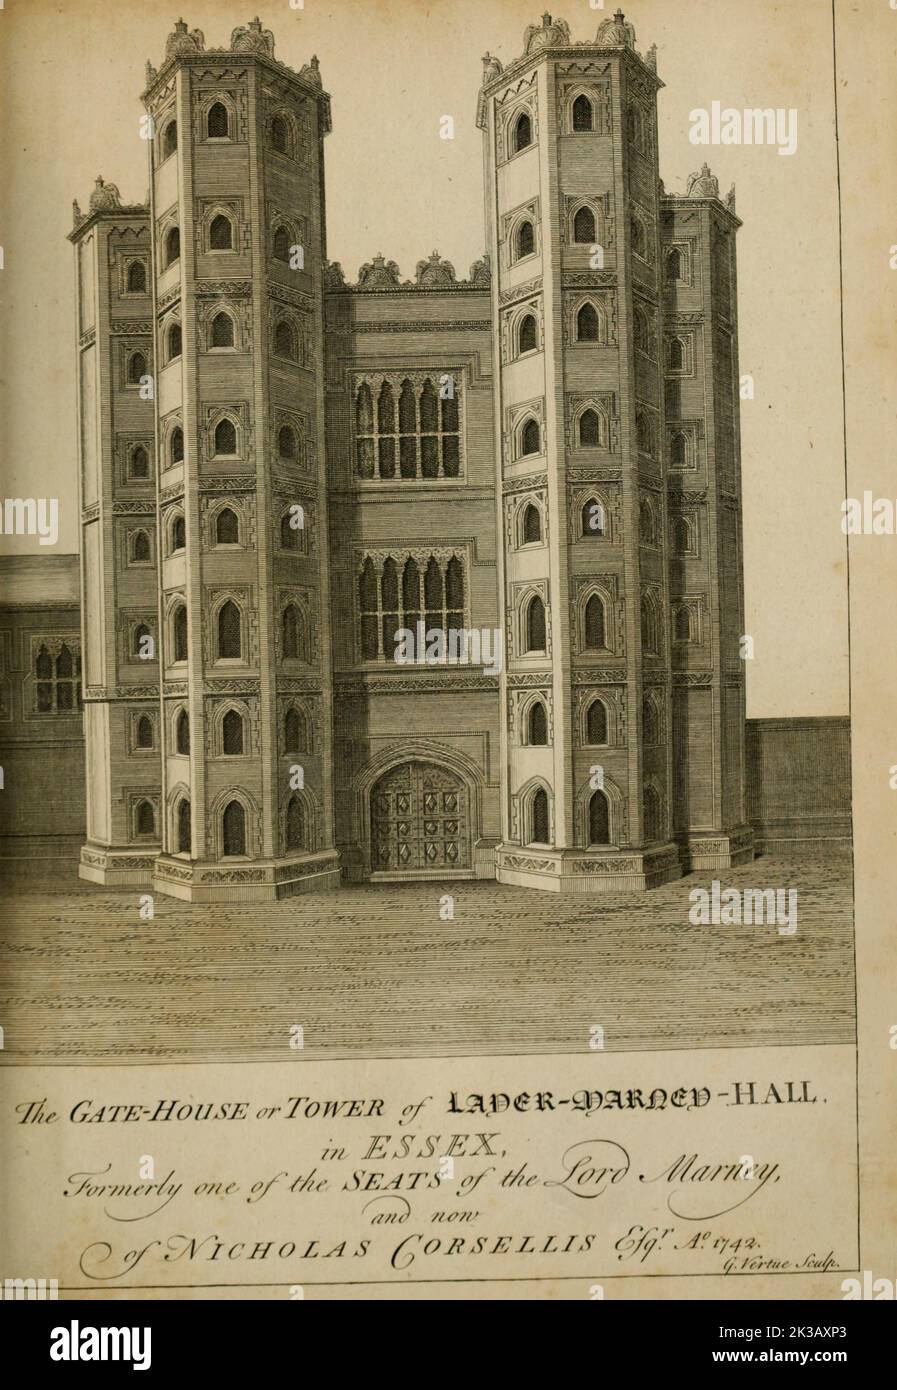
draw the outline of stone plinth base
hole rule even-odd
[[[153,866],[161,848],[157,845],[150,845],[141,853],[136,853],[134,847],[122,848],[99,846],[89,842],[81,847],[79,867],[79,878],[108,887],[135,887],[151,889],[153,880]]]
[[[340,881],[339,856],[335,850],[284,858],[227,864],[218,862],[186,860],[178,856],[159,855],[154,862],[152,884],[154,892],[190,902],[204,903],[272,901],[302,893],[316,892],[337,887]]]
[[[547,891],[589,894],[650,889],[679,878],[682,872],[678,848],[671,843],[650,848],[627,850],[614,849],[581,851],[572,849],[556,850],[500,845],[495,851],[496,877],[499,882]]]
[[[691,832],[681,839],[681,852],[683,856],[683,870],[687,872],[730,868],[752,862],[754,854],[753,833],[751,826],[741,826],[729,832]]]

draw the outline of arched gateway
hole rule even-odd
[[[382,776],[371,791],[371,869],[374,874],[466,869],[471,866],[470,798],[467,786],[456,773],[433,764],[413,761],[397,766]]]

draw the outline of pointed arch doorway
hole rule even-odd
[[[472,864],[470,791],[463,778],[451,769],[420,761],[408,761],[391,769],[376,782],[370,793],[371,874],[399,876],[470,870]]]

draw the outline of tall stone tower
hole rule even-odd
[[[478,115],[485,146],[487,220],[493,263],[496,453],[500,467],[503,600],[507,649],[503,681],[503,842],[495,855],[499,880],[535,887],[585,892],[654,886],[680,874],[691,827],[688,811],[675,806],[673,661],[712,686],[720,684],[708,595],[677,592],[677,628],[672,627],[669,502],[670,446],[664,406],[668,343],[664,328],[664,253],[657,139],[655,55],[639,56],[633,27],[620,12],[602,23],[593,42],[573,44],[567,24],[548,15],[526,30],[523,56],[506,68],[487,54]],[[693,604],[705,613],[704,652],[685,662],[685,625]],[[712,578],[729,582],[729,626],[740,609],[740,567],[714,565]],[[716,817],[740,818],[731,801],[714,809]],[[709,740],[719,731],[724,702],[717,702]],[[729,427],[737,410],[737,385],[727,400]],[[689,747],[691,757],[713,758],[708,749]],[[690,723],[680,704],[678,734]],[[730,451],[737,472],[737,438]]]
[[[674,829],[687,869],[718,869],[752,860],[753,834],[745,819],[745,687],[741,637],[744,632],[737,317],[736,233],[740,223],[734,212],[734,190],[722,202],[718,182],[706,165],[688,181],[687,194],[661,197],[662,223],[667,478],[670,513],[670,578],[673,685]]]
[[[315,58],[297,73],[275,60],[273,38],[256,19],[216,50],[180,21],[145,89],[150,204],[129,208],[99,179],[85,216],[76,208],[83,623],[88,799],[83,876],[109,884],[142,884],[191,901],[262,900],[336,884],[332,666],[340,673],[340,836],[349,877],[486,877],[538,889],[581,892],[654,887],[690,868],[718,869],[750,859],[752,838],[744,820],[743,607],[734,191],[724,200],[707,165],[690,178],[686,195],[666,195],[658,173],[656,53],[638,54],[633,26],[620,11],[583,44],[549,14],[526,30],[523,55],[506,68],[487,54],[480,97],[489,255],[463,284],[436,252],[403,284],[396,266],[376,256],[351,290],[326,257],[322,151],[331,116]],[[425,625],[492,634],[497,600],[504,645],[497,703],[495,672],[398,668],[392,656],[396,632]],[[328,533],[328,486],[339,510]],[[332,643],[331,602],[341,618]]]
[[[261,900],[337,883],[331,783],[331,700],[326,499],[323,468],[323,138],[329,128],[329,106],[315,59],[297,74],[274,59],[273,37],[256,21],[233,32],[228,50],[205,50],[203,36],[179,21],[158,72],[149,67],[144,101],[150,120],[150,219],[153,232],[152,316],[155,333],[155,444],[158,518],[161,792],[161,851],[153,871],[156,890],[194,901]]]
[[[78,441],[81,535],[82,661],[87,789],[87,840],[81,851],[80,876],[108,886],[148,885],[161,843],[161,794],[154,429],[151,236],[147,205],[123,206],[116,186],[98,177],[86,214],[75,203],[73,232],[77,318]]]

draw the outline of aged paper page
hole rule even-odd
[[[897,577],[894,460],[896,11],[888,0],[608,5],[579,0],[558,17],[510,0],[279,2],[252,19],[227,3],[196,0],[184,19],[96,0],[8,2],[0,13],[3,48],[3,465],[0,549],[0,868],[3,872],[0,1271],[4,1299],[155,1303],[234,1300],[561,1300],[838,1303],[895,1297],[894,653],[887,626]]]

